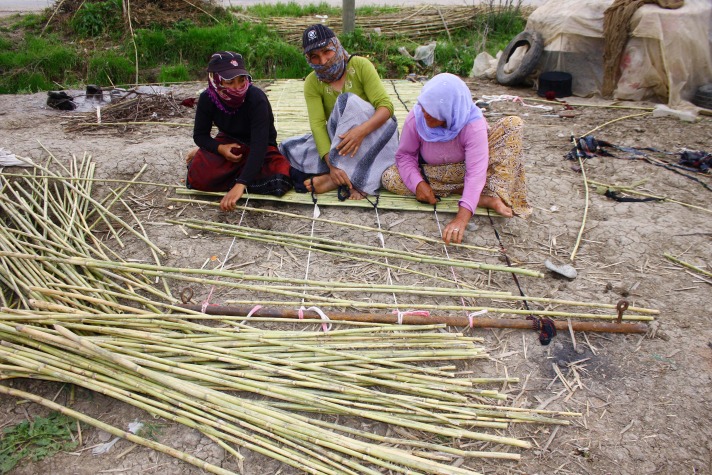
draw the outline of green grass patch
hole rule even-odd
[[[76,69],[80,64],[80,59],[76,49],[62,43],[57,37],[51,36],[39,38],[29,34],[19,43],[15,45],[4,37],[0,42],[10,45],[0,55],[0,69],[3,73],[0,77],[0,93],[15,93],[19,91],[34,92],[41,90],[56,89],[60,85],[75,83],[77,79]]]
[[[245,13],[258,18],[267,19],[273,17],[295,17],[320,15],[337,16],[341,15],[341,8],[328,6],[330,5],[325,2],[303,6],[291,1],[286,3],[266,4],[258,4],[247,7],[233,7],[233,10]]]
[[[28,20],[17,31],[0,32],[0,93],[12,93],[73,87],[82,88],[83,84],[112,85],[131,85],[136,79],[134,40],[138,52],[139,82],[178,82],[205,79],[207,63],[212,53],[222,50],[242,52],[248,69],[255,79],[303,78],[311,71],[298,44],[287,43],[281,34],[274,29],[255,21],[242,21],[222,9],[214,12],[221,23],[217,24],[203,14],[181,19],[165,27],[157,27],[151,19],[143,29],[135,25],[133,42],[122,19],[121,0],[100,0],[85,3],[61,25],[53,25],[55,33],[40,36],[36,33],[43,28],[49,18],[38,15],[27,15]],[[415,41],[406,37],[386,37],[358,28],[352,33],[339,36],[348,52],[369,58],[383,78],[402,78],[411,73],[429,76],[441,72],[449,72],[463,76],[469,75],[476,55],[485,50],[493,55],[506,47],[510,40],[525,27],[525,19],[519,7],[519,0],[490,0],[490,6],[475,22],[473,28],[440,31],[431,38]],[[250,7],[232,8],[258,18],[313,16],[319,14],[340,18],[342,9],[323,3],[303,6],[290,2],[271,5],[261,4]],[[413,55],[416,47],[437,41],[434,63],[428,66],[402,53],[402,49]],[[373,7],[357,8],[357,16],[376,15],[398,11],[397,7]]]
[[[0,474],[8,473],[23,459],[28,458],[33,461],[39,461],[60,451],[72,450],[79,444],[73,437],[71,431],[76,425],[76,421],[57,412],[53,412],[46,417],[37,417],[31,421],[24,421],[14,426],[4,428],[0,442]]]
[[[158,82],[163,83],[167,83],[186,82],[190,80],[191,76],[188,69],[185,65],[176,65],[174,66],[162,66],[158,78]]]
[[[96,53],[89,59],[86,79],[88,84],[107,85],[123,85],[135,83],[135,64],[125,56],[115,51],[104,51]]]
[[[39,14],[26,14],[18,17],[18,21],[12,24],[10,30],[18,30],[38,32],[41,31],[45,24],[46,19],[43,15]]]
[[[123,13],[121,0],[108,0],[97,2],[83,2],[80,7],[71,18],[70,25],[76,34],[82,38],[92,38],[101,36],[111,32],[113,35],[121,34],[123,23],[122,13]]]

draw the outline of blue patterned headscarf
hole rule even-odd
[[[454,139],[465,125],[483,117],[481,110],[473,103],[471,93],[467,85],[458,77],[449,73],[441,73],[429,80],[423,87],[414,110],[417,131],[421,138],[428,142],[445,142]],[[432,128],[427,125],[423,114],[423,110],[437,120],[446,121],[444,126]]]
[[[321,65],[312,64],[309,60],[308,53],[305,54],[308,62],[311,67],[315,72],[318,79],[323,82],[328,83],[334,82],[342,77],[345,71],[349,56],[337,38],[333,37],[325,47],[325,49],[335,51],[335,54],[332,59],[325,64]]]

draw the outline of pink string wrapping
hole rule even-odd
[[[485,309],[479,311],[471,313],[468,314],[468,319],[470,328],[474,328],[474,317],[486,314],[488,311]]]
[[[310,310],[315,312],[319,315],[323,322],[322,325],[322,331],[326,332],[330,331],[332,327],[331,321],[328,317],[322,310],[317,307],[313,306],[313,307],[306,308],[302,306],[299,308],[298,313],[299,319],[303,319],[303,311],[305,310],[309,311]]]
[[[415,311],[416,310],[405,311],[393,310],[391,314],[397,314],[397,323],[401,325],[403,321],[403,317],[408,315],[423,316],[430,317],[430,312],[425,310]]]

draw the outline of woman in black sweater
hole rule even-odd
[[[289,163],[277,147],[274,118],[269,100],[264,92],[252,84],[251,77],[245,69],[242,55],[232,52],[219,52],[212,55],[208,68],[208,87],[198,98],[193,137],[198,148],[188,154],[188,173],[186,183],[187,187],[203,191],[227,191],[220,204],[221,209],[225,211],[233,210],[246,189],[254,193],[282,196],[292,187],[289,175]],[[217,126],[218,134],[213,138],[211,134],[213,126]]]

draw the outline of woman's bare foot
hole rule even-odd
[[[513,217],[513,212],[511,208],[504,203],[500,197],[494,197],[481,195],[478,204],[478,206],[491,209],[498,213],[501,216],[509,218]]]
[[[364,199],[367,195],[368,194],[362,192],[355,189],[351,189],[349,199],[352,200],[359,200]]]
[[[330,191],[335,190],[338,186],[331,178],[330,174],[326,174],[314,176],[304,181],[304,185],[309,192],[313,192],[318,194]]]
[[[186,156],[186,164],[189,166],[199,149],[200,148],[196,147],[189,151]]]

